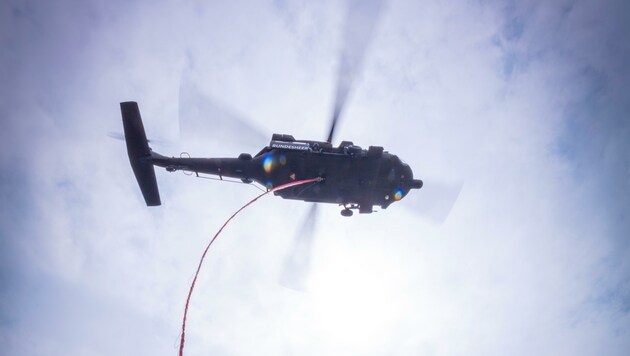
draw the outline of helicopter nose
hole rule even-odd
[[[403,170],[405,179],[403,179],[407,184],[410,190],[411,189],[420,189],[423,185],[423,184],[422,180],[417,179],[413,179],[413,173],[411,169],[407,164],[403,164],[402,170]]]
[[[423,184],[423,181],[418,179],[413,179],[410,185],[410,188],[413,189],[418,189],[422,188]]]
[[[402,181],[409,180],[413,179],[413,174],[411,169],[408,165],[403,163],[401,169],[401,174],[402,172],[401,179]]]

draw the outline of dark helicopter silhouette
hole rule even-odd
[[[125,139],[130,162],[147,205],[154,206],[161,204],[154,166],[162,167],[169,171],[216,175],[217,179],[234,178],[239,182],[259,184],[268,189],[294,181],[320,177],[319,181],[273,193],[283,198],[312,202],[300,229],[293,239],[293,246],[285,261],[281,283],[293,289],[304,290],[312,253],[320,203],[330,203],[342,206],[341,215],[350,217],[355,209],[362,213],[372,213],[374,207],[385,208],[407,196],[411,190],[422,188],[422,194],[406,199],[405,204],[413,209],[414,213],[430,222],[444,222],[461,191],[461,184],[448,184],[426,177],[428,183],[423,189],[423,181],[414,178],[412,169],[394,154],[388,152],[379,146],[360,147],[349,141],[343,141],[335,147],[332,143],[337,125],[354,82],[360,71],[365,54],[383,5],[381,0],[350,0],[347,9],[335,90],[334,103],[326,141],[297,140],[291,135],[273,134],[271,142],[255,155],[244,153],[232,158],[210,158],[168,157],[153,151],[149,146],[137,102],[130,101],[121,103]],[[207,134],[216,134],[217,129],[230,128],[249,143],[264,139],[256,130],[238,117],[227,115],[191,85],[185,85],[184,75],[180,84],[180,118],[185,125],[185,118],[198,120],[201,125],[193,125],[194,133],[199,139],[199,129],[211,120],[217,120]]]
[[[269,189],[294,181],[319,177],[324,179],[305,187],[298,186],[273,193],[286,199],[302,200],[307,202],[339,204],[344,207],[340,214],[351,217],[353,208],[362,213],[371,213],[375,205],[384,209],[394,202],[401,200],[413,189],[421,189],[423,181],[414,178],[410,167],[395,155],[385,151],[379,146],[371,146],[366,150],[348,141],[343,141],[335,148],[331,143],[335,127],[335,117],[327,141],[296,140],[292,135],[274,134],[269,145],[254,156],[245,152],[234,158],[209,158],[167,157],[155,152],[149,147],[137,102],[122,102],[121,109],[126,143],[130,162],[146,203],[149,207],[161,204],[155,173],[154,166],[164,167],[167,171],[172,172],[179,170],[239,179],[245,183],[257,183]]]
[[[132,101],[120,103],[129,159],[147,205],[151,206],[160,205],[161,201],[154,171],[154,166],[164,167],[171,172],[180,170],[189,172],[215,175],[222,179],[226,177],[239,179],[246,183],[257,183],[269,189],[293,181],[319,177],[324,179],[311,185],[291,188],[273,193],[286,199],[302,200],[307,202],[340,204],[342,216],[352,216],[352,208],[362,213],[372,213],[375,206],[385,208],[404,197],[413,189],[421,189],[423,181],[414,179],[412,169],[395,155],[386,151],[381,146],[369,146],[366,150],[348,141],[343,141],[336,147],[332,145],[336,127],[353,83],[357,76],[382,8],[382,1],[350,1],[344,30],[334,104],[327,141],[297,140],[291,135],[274,134],[269,145],[253,156],[245,152],[234,158],[209,158],[167,157],[150,150],[137,103]]]

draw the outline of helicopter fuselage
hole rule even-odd
[[[332,203],[342,205],[348,209],[357,209],[362,213],[371,213],[374,205],[385,209],[392,203],[401,199],[412,189],[422,188],[422,181],[413,179],[412,169],[395,155],[385,151],[382,147],[374,146],[364,149],[348,141],[343,141],[338,147],[334,147],[328,142],[296,140],[291,136],[274,134],[270,143],[253,157],[245,153],[236,158],[210,158],[166,157],[153,152],[147,158],[154,165],[166,168],[169,172],[179,170],[239,179],[246,183],[256,182],[269,189],[297,180],[320,177],[324,180],[304,186],[298,186],[273,193],[283,198],[322,203]]]

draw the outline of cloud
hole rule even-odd
[[[539,3],[461,3],[393,1],[386,6],[359,79],[351,93],[337,137],[364,146],[378,144],[403,158],[428,185],[435,178],[466,181],[458,201],[446,223],[438,228],[421,221],[402,201],[377,214],[342,219],[335,206],[323,206],[313,261],[311,294],[299,294],[276,284],[305,204],[268,197],[240,215],[213,247],[192,300],[186,354],[421,354],[623,354],[628,348],[628,142],[628,56],[626,6],[622,1]],[[313,139],[324,138],[332,105],[343,7],[336,3],[214,3],[200,2],[68,3],[2,3],[1,98],[0,242],[0,340],[10,354],[174,354],[185,295],[203,245],[225,218],[256,192],[252,189],[157,172],[164,206],[156,209],[145,208],[122,145],[106,137],[107,132],[121,130],[118,101],[138,100],[149,136],[177,138],[181,73],[200,90],[199,108],[205,94],[259,129]],[[247,148],[228,138],[194,143],[192,155],[235,155],[267,142],[247,142]],[[406,199],[422,199],[422,191]]]

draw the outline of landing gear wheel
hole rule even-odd
[[[340,211],[342,212],[340,212],[342,216],[347,217],[351,217],[353,215],[353,211],[347,208],[344,209]]]

